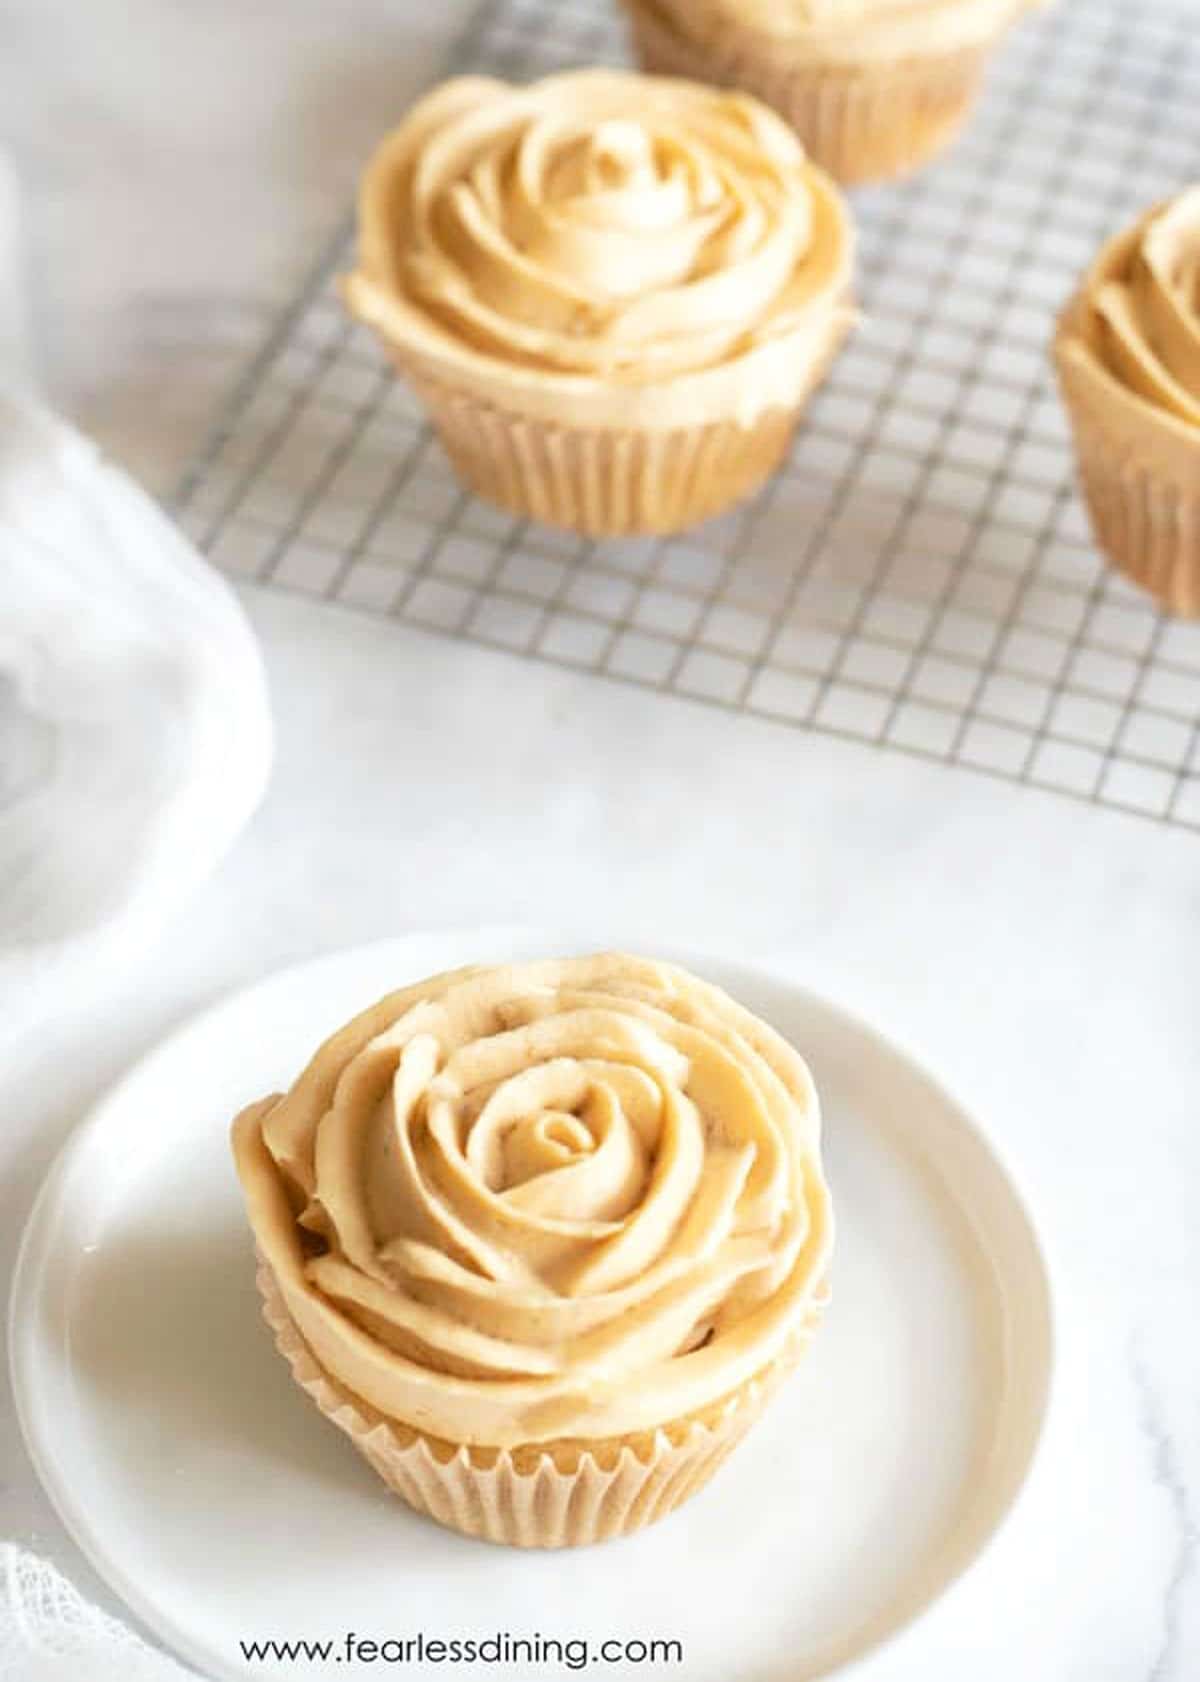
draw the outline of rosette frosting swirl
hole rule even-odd
[[[236,1119],[233,1144],[254,1233],[298,1328],[320,1363],[354,1393],[389,1417],[445,1440],[495,1446],[639,1433],[708,1408],[769,1366],[803,1331],[820,1299],[831,1240],[830,1202],[820,1166],[818,1102],[804,1063],[775,1032],[715,988],[674,967],[615,954],[449,973],[387,997],[327,1041],[289,1093],[252,1106]]]
[[[1200,186],[1195,186],[1149,216],[1122,249],[1117,260],[1096,274],[1088,298],[1099,327],[1096,348],[1104,367],[1124,387],[1161,412],[1200,429]]]
[[[446,382],[484,383],[496,401],[513,392],[559,402],[572,391],[591,419],[697,418],[697,411],[791,402],[841,335],[846,324],[852,239],[840,199],[781,119],[752,99],[692,84],[607,71],[562,74],[524,88],[476,77],[449,81],[421,102],[382,146],[366,174],[360,202],[360,266],[346,282],[347,301],[418,373]]]

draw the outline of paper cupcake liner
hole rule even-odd
[[[1158,599],[1171,612],[1185,617],[1200,618],[1200,450],[1196,478],[1191,486],[1171,482],[1151,465],[1120,454],[1101,425],[1076,415],[1074,425],[1080,480],[1096,542],[1116,567]]]
[[[806,1346],[818,1309],[785,1355],[706,1414],[637,1436],[592,1442],[569,1440],[500,1450],[454,1445],[388,1419],[346,1389],[318,1363],[291,1318],[271,1269],[261,1261],[257,1277],[266,1322],[299,1387],[350,1440],[391,1490],[411,1507],[442,1525],[480,1539],[518,1547],[549,1548],[586,1545],[633,1532],[662,1518],[703,1487],[752,1425]]]
[[[433,425],[458,474],[474,493],[514,514],[594,537],[673,533],[717,515],[754,492],[776,468],[788,448],[799,410],[772,407],[746,427],[729,420],[676,429],[582,430],[504,411],[461,392],[425,381],[394,357],[425,403]]]
[[[844,185],[894,178],[926,164],[952,142],[977,97],[989,48],[976,46],[897,62],[846,66],[792,59],[748,38],[743,46],[692,42],[661,14],[652,0],[622,0],[629,14],[634,50],[643,71],[714,83],[748,92],[774,108],[796,130],[812,160]]]
[[[1129,445],[1128,427],[1114,428],[1094,400],[1092,389],[1077,383],[1068,364],[1059,359],[1060,382],[1073,429],[1080,483],[1096,542],[1115,567],[1150,593],[1171,612],[1185,617],[1200,618],[1200,442],[1197,438],[1194,463],[1186,478],[1173,476],[1168,465],[1140,455]]]

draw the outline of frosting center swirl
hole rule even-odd
[[[828,1198],[819,1166],[816,1099],[802,1062],[777,1036],[721,993],[679,970],[617,955],[444,975],[382,1002],[329,1041],[288,1095],[249,1108],[235,1123],[235,1151],[255,1234],[299,1328],[323,1366],[388,1416],[448,1439],[492,1445],[643,1430],[712,1405],[767,1366],[804,1329],[821,1292],[830,1234]]]
[[[407,355],[445,379],[469,360],[473,376],[530,385],[563,378],[590,382],[589,400],[622,421],[617,385],[640,392],[682,376],[734,376],[754,350],[781,347],[780,367],[752,379],[768,403],[788,401],[845,327],[851,241],[844,211],[831,185],[808,164],[798,139],[773,112],[743,96],[693,84],[607,71],[565,73],[524,88],[479,78],[451,80],[422,101],[381,149],[365,177],[360,209],[359,269],[346,283],[349,304]],[[756,399],[748,369],[733,394],[748,403]],[[703,400],[708,410],[728,400],[714,390]]]
[[[1091,302],[1101,328],[1099,350],[1105,366],[1121,383],[1145,401],[1187,423],[1200,427],[1200,188],[1193,187],[1150,216],[1142,226],[1117,274],[1103,278]]]

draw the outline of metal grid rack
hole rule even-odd
[[[344,318],[331,283],[351,258],[347,228],[269,337],[179,491],[181,518],[202,547],[227,570],[436,631],[769,718],[885,745],[1200,829],[1200,626],[1166,619],[1097,557],[1075,489],[1067,431],[1046,353],[1054,314],[1103,237],[1200,172],[1200,49],[1190,7],[1175,0],[1062,0],[1019,29],[993,65],[983,105],[950,157],[903,186],[857,194],[863,323],[805,417],[789,463],[750,504],[672,540],[589,542],[510,518],[463,493],[415,404],[370,338]],[[452,64],[522,80],[577,62],[622,62],[626,47],[612,0],[484,0]]]

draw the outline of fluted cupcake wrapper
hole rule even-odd
[[[1200,618],[1200,439],[1196,446],[1194,471],[1187,478],[1175,477],[1148,454],[1144,457],[1130,449],[1126,429],[1109,426],[1089,387],[1077,384],[1069,366],[1060,359],[1060,381],[1073,429],[1080,483],[1096,541],[1113,565],[1160,601],[1171,613]]]
[[[747,425],[726,421],[673,429],[586,429],[560,425],[502,410],[470,395],[424,380],[394,354],[397,365],[415,387],[458,474],[476,494],[514,514],[594,537],[673,533],[714,516],[753,493],[774,470],[786,452],[798,417],[798,409],[771,408]]]
[[[961,48],[897,62],[841,66],[769,52],[748,37],[745,44],[692,42],[661,14],[653,0],[622,0],[629,14],[635,52],[642,69],[650,73],[716,83],[750,93],[775,109],[797,131],[811,159],[844,185],[895,178],[928,162],[953,141],[977,96],[989,48]]]
[[[388,1486],[413,1508],[444,1526],[495,1543],[540,1549],[585,1545],[631,1533],[665,1516],[704,1486],[757,1419],[775,1389],[799,1359],[818,1316],[818,1308],[785,1355],[706,1414],[633,1438],[586,1442],[572,1440],[500,1450],[453,1445],[387,1419],[351,1393],[319,1365],[292,1320],[271,1269],[260,1260],[257,1281],[268,1326],[298,1385],[328,1419],[340,1428]]]

